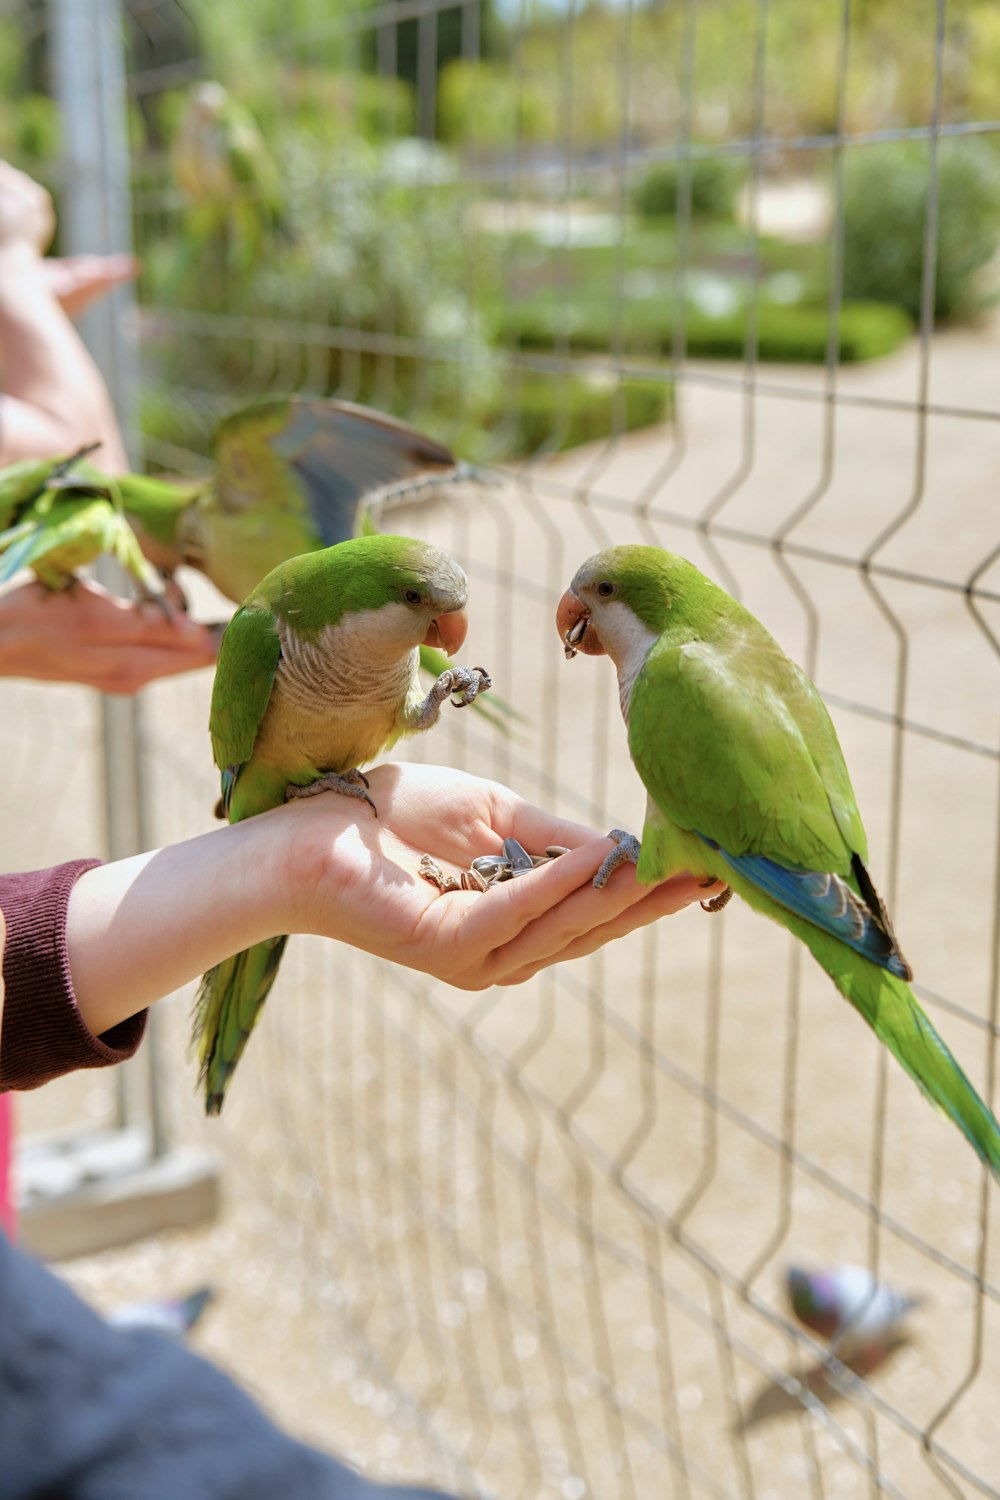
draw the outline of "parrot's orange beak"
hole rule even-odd
[[[577,595],[570,589],[562,596],[557,609],[556,624],[568,659],[572,659],[578,652],[589,655],[607,654],[594,626],[589,611]]]
[[[460,649],[466,637],[468,628],[468,619],[464,610],[460,609],[440,616],[433,620],[421,644],[442,650],[446,655],[451,656]]]

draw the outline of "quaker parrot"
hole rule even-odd
[[[335,400],[292,395],[262,400],[232,414],[220,423],[212,442],[213,473],[209,480],[172,490],[161,481],[126,475],[120,481],[125,508],[147,554],[170,579],[182,564],[203,572],[220,592],[239,604],[270,570],[290,557],[328,547],[371,529],[370,506],[374,500],[409,498],[444,484],[479,476],[442,445],[410,426],[367,407]],[[509,705],[498,699],[475,707],[497,727],[507,728],[515,715]],[[437,678],[448,666],[443,653],[426,644],[421,647],[421,669]]]
[[[433,726],[445,699],[462,708],[492,684],[483,668],[451,667],[423,695],[418,685],[418,646],[423,642],[453,653],[465,640],[467,584],[463,570],[439,548],[401,536],[382,534],[354,539],[284,562],[259,583],[228,625],[222,641],[211,703],[210,730],[214,759],[221,772],[222,800],[229,822],[236,822],[295,798],[329,790],[364,800],[375,811],[360,767],[404,736]],[[286,938],[280,935],[225,960],[203,975],[195,1007],[194,1036],[209,1115],[221,1111],[226,1089],[276,975]]]
[[[54,592],[71,586],[80,570],[104,554],[114,555],[134,579],[142,596],[163,603],[165,590],[159,575],[143,554],[133,528],[126,517],[119,484],[85,461],[93,447],[85,447],[64,458],[20,461],[0,471],[0,583],[6,582],[23,568],[31,568],[44,586]]]
[[[251,112],[215,80],[204,80],[193,86],[170,150],[170,170],[188,205],[195,253],[214,236],[225,236],[228,263],[235,272],[250,271],[259,260],[269,233],[276,231],[288,237],[280,171]]]
[[[786,1276],[789,1301],[796,1316],[803,1325],[830,1342],[832,1353],[845,1363],[876,1350],[883,1350],[899,1337],[907,1316],[921,1301],[878,1279],[866,1268],[850,1263],[814,1272],[797,1267],[789,1267]]]
[[[718,911],[732,891],[797,936],[928,1097],[956,1124],[995,1175],[1000,1175],[1000,1127],[918,1004],[906,981],[913,976],[867,870],[867,841],[836,732],[817,690],[754,616],[683,558],[654,547],[622,546],[599,553],[581,566],[558,606],[557,625],[567,656],[608,654],[614,660],[632,760],[649,796],[641,841],[615,830],[616,845],[594,880],[600,886],[624,860],[636,860],[639,881],[652,884],[685,869],[726,889],[706,905]]]
[[[134,1332],[151,1332],[183,1340],[201,1320],[207,1307],[216,1297],[212,1286],[202,1285],[182,1297],[164,1297],[156,1300],[126,1303],[107,1313],[107,1321],[115,1327]]]

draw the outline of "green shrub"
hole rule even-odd
[[[560,376],[531,373],[507,382],[506,388],[498,393],[491,410],[482,410],[480,419],[484,427],[496,427],[505,438],[503,457],[527,455],[546,447],[558,452],[608,437],[621,428],[629,431],[667,420],[673,409],[672,388],[662,382],[626,380],[618,387],[571,375]]]
[[[691,209],[693,217],[731,219],[734,213],[736,197],[742,175],[739,164],[727,157],[694,158],[690,163],[690,193]],[[683,179],[684,165],[676,160],[652,165],[636,186],[633,197],[635,210],[644,218],[671,216],[676,213]]]
[[[564,341],[575,350],[599,352],[611,349],[619,331],[615,311],[609,304],[560,304],[550,299],[539,299],[510,308],[500,332],[501,341],[515,346],[549,348]],[[827,351],[829,316],[826,306],[806,305],[785,306],[762,302],[758,308],[757,329],[758,358],[765,361],[824,363]],[[840,320],[839,354],[841,362],[855,362],[883,356],[898,347],[912,331],[911,319],[902,308],[888,304],[855,302],[842,305]],[[670,355],[677,308],[672,300],[661,296],[625,306],[620,338],[625,353],[649,357]],[[685,351],[692,357],[742,359],[746,350],[747,314],[745,307],[718,317],[690,308],[685,319]]]
[[[918,319],[920,307],[929,180],[929,148],[926,143],[896,142],[850,152],[845,175],[844,289],[848,297],[896,303]],[[938,156],[938,231],[935,285],[935,314],[939,320],[971,315],[984,304],[985,294],[977,273],[992,258],[1000,241],[1000,163],[995,148],[980,138],[941,141]]]

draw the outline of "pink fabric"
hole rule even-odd
[[[2,1094],[0,1098],[0,1230],[5,1231],[9,1238],[14,1239],[16,1231],[16,1215],[13,1201],[11,1173],[13,1121],[12,1101],[10,1094]]]

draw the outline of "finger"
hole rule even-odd
[[[588,841],[524,876],[499,884],[489,892],[489,900],[480,901],[468,912],[462,935],[473,951],[498,950],[525,935],[524,963],[536,956],[531,944],[542,944],[542,952],[554,951],[596,921],[618,913],[624,903],[622,894],[627,890],[632,900],[640,899],[634,876],[628,886],[617,874],[602,892],[594,891],[592,880],[612,845],[609,839],[594,839],[592,835]],[[538,930],[528,935],[534,925]],[[602,910],[600,897],[606,902]]]
[[[512,972],[530,966],[541,967],[556,961],[569,950],[592,951],[601,941],[587,945],[593,931],[621,921],[620,925],[602,940],[629,930],[628,914],[650,897],[650,889],[639,884],[633,870],[623,869],[617,872],[602,890],[595,889],[589,882],[528,924],[500,950],[494,950],[491,961],[494,973]],[[687,875],[657,887],[659,904],[650,908],[649,920],[690,903],[701,888]],[[556,865],[571,856],[563,855]],[[607,840],[599,846],[607,848]]]
[[[553,844],[575,849],[595,839],[595,830],[582,824],[559,817],[525,800],[514,798],[510,810],[510,834],[531,852],[539,852]]]
[[[88,584],[85,596],[76,592],[66,600],[70,607],[81,606],[89,611],[93,624],[91,635],[94,641],[102,641],[111,646],[131,645],[165,649],[199,651],[211,660],[215,653],[215,639],[205,627],[178,610],[167,615],[157,603],[139,604],[116,596],[94,584]]]
[[[693,877],[685,874],[673,878],[658,886],[610,920],[593,927],[568,942],[560,949],[525,964],[518,964],[518,955],[513,945],[510,951],[497,953],[498,976],[493,982],[506,986],[522,983],[550,965],[588,956],[608,943],[670,915],[677,914],[704,896],[704,890]],[[514,965],[507,971],[506,964],[510,962]]]

